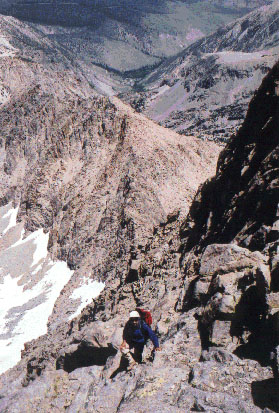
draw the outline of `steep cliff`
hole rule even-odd
[[[228,144],[221,154],[218,163],[216,176],[207,182],[200,188],[192,205],[187,220],[181,225],[181,264],[187,279],[189,274],[198,274],[190,284],[186,281],[185,293],[181,302],[182,308],[188,309],[201,304],[199,319],[202,344],[205,348],[216,345],[225,347],[241,357],[255,359],[263,365],[272,365],[276,381],[278,377],[278,317],[279,313],[278,254],[279,239],[278,222],[279,191],[278,170],[279,143],[278,138],[278,88],[279,66],[277,63],[270,73],[264,80],[258,92],[251,102],[245,121],[237,134]],[[278,402],[275,382],[265,380],[252,386],[255,401],[261,406],[269,406],[278,411]],[[274,389],[265,396],[264,392],[270,387]]]

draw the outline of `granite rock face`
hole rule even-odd
[[[272,365],[276,381],[278,376],[277,350],[278,346],[278,298],[277,265],[279,234],[277,230],[279,197],[278,186],[278,85],[279,67],[277,63],[263,82],[255,97],[250,104],[246,119],[236,136],[228,144],[221,154],[218,163],[216,176],[201,186],[193,203],[186,221],[181,225],[182,255],[181,265],[186,274],[193,273],[193,280],[189,289],[186,275],[184,295],[180,305],[186,309],[201,305],[198,316],[203,348],[207,349],[213,346],[219,346],[230,350],[239,356],[256,359],[263,365]],[[268,394],[274,402],[273,409],[278,412],[278,401],[274,395]],[[270,381],[269,385],[279,385]]]

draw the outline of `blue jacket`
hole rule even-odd
[[[156,335],[153,331],[144,321],[140,320],[139,321],[138,326],[134,326],[128,321],[126,324],[124,328],[123,335],[123,339],[128,343],[130,347],[143,347],[149,338],[151,340],[155,348],[159,348],[159,343],[158,339]]]

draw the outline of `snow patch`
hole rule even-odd
[[[47,333],[47,326],[48,318],[52,313],[54,305],[61,291],[71,278],[73,271],[68,268],[66,262],[59,261],[54,262],[50,259],[47,249],[49,234],[40,229],[34,232],[24,239],[24,228],[19,235],[21,225],[15,223],[19,207],[13,208],[9,204],[0,208],[0,226],[4,240],[3,246],[7,245],[7,248],[2,248],[0,252],[1,261],[0,274],[0,374],[12,367],[20,360],[22,351],[25,343]],[[15,232],[18,236],[17,242],[9,241],[10,237],[6,234],[12,227],[16,227]],[[10,246],[11,242],[15,243]]]
[[[37,265],[40,261],[45,259],[46,258],[48,253],[47,248],[49,237],[49,233],[45,234],[43,229],[40,229],[34,232],[24,239],[23,238],[25,232],[26,231],[22,230],[20,239],[9,248],[14,248],[29,242],[33,240],[33,244],[35,244],[36,248],[34,253],[33,254],[33,260],[32,267]]]
[[[105,287],[105,283],[99,282],[95,280],[94,281],[85,277],[83,279],[83,285],[74,290],[70,298],[75,299],[75,300],[79,299],[81,300],[81,304],[80,305],[73,315],[70,316],[69,321],[78,316],[81,312],[93,299],[98,297]]]
[[[0,104],[4,104],[5,103],[9,100],[10,96],[9,92],[8,91],[5,87],[3,83],[4,82],[0,82]]]
[[[19,240],[17,241],[8,248],[13,248],[25,243],[27,239],[27,238],[23,240],[23,239],[25,232],[24,227],[21,232]]]
[[[41,270],[42,270],[43,266],[44,265],[40,264],[34,269],[36,270],[32,271],[32,274],[35,275]]]
[[[34,238],[33,239],[36,246],[36,249],[33,255],[33,260],[32,267],[37,265],[40,261],[45,259],[46,258],[48,253],[47,248],[49,237],[49,233],[44,233],[43,229],[39,229],[41,230],[36,231],[36,237]]]
[[[241,52],[223,51],[225,52],[214,53],[215,56],[218,57],[218,63],[221,64],[227,64],[231,65],[234,64],[238,64],[241,62],[251,62],[255,61],[257,63],[263,59],[268,53],[268,51],[262,51],[250,53],[246,52]],[[213,54],[211,54],[207,54],[204,56],[209,56]]]
[[[6,234],[9,230],[10,229],[16,226],[16,220],[19,208],[19,206],[15,208],[11,208],[2,218],[5,219],[9,218],[9,222],[6,228],[3,230],[2,235]]]
[[[46,273],[44,277],[31,289],[25,289],[25,285],[18,285],[22,277],[12,278],[9,273],[5,278],[1,286],[0,299],[0,374],[12,367],[21,359],[21,351],[24,347],[24,343],[37,338],[42,335],[47,333],[47,324],[48,318],[52,312],[54,304],[63,288],[70,279],[73,273],[67,266],[65,262],[55,262],[50,261],[51,268]]]

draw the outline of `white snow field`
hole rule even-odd
[[[47,326],[48,318],[52,313],[54,305],[62,290],[72,277],[74,272],[68,268],[66,262],[59,261],[55,262],[51,260],[47,250],[49,235],[44,233],[43,229],[39,229],[23,239],[24,231],[22,223],[16,223],[18,208],[12,208],[10,204],[0,208],[0,374],[17,364],[21,357],[21,352],[24,348],[24,343],[47,333]],[[76,311],[71,317],[71,319],[78,315],[87,304],[103,290],[105,284],[85,278],[81,280],[81,285],[76,290],[71,291]]]
[[[88,304],[95,298],[98,297],[105,287],[105,283],[94,281],[85,277],[84,277],[82,285],[74,290],[70,298],[75,299],[79,299],[81,302],[78,308],[75,313],[70,316],[69,320],[71,320],[80,314],[83,309]]]
[[[64,286],[70,279],[72,273],[64,262],[49,262],[50,268],[44,275],[42,279],[30,289],[25,289],[26,284],[20,284],[24,274],[16,278],[12,278],[9,273],[4,279],[4,283],[1,285],[0,296],[0,374],[15,365],[20,359],[24,343],[36,338],[43,334],[47,333],[47,325],[48,317],[52,312],[54,304]]]
[[[5,229],[3,230],[2,235],[3,235],[8,232],[9,229],[15,226],[16,226],[16,219],[18,211],[18,207],[16,208],[12,208],[8,210],[8,212],[3,215],[3,219],[9,219],[9,220]]]

